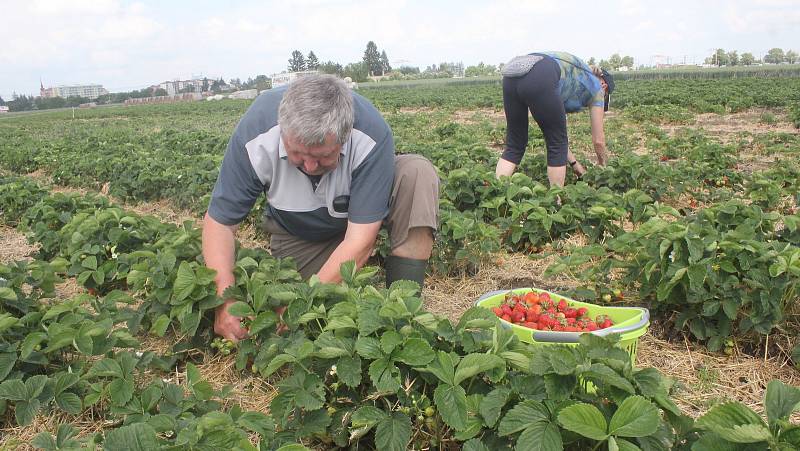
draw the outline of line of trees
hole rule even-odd
[[[799,61],[797,52],[791,50],[785,51],[780,48],[771,48],[761,61],[756,59],[752,53],[746,52],[739,55],[736,50],[726,51],[721,48],[717,48],[713,54],[705,59],[705,64],[719,66],[749,66],[758,63],[775,64],[779,64],[784,62],[794,64]]]
[[[634,61],[633,57],[627,55],[622,57],[619,53],[614,53],[607,59],[601,59],[598,64],[593,56],[587,60],[587,64],[591,66],[599,65],[602,68],[610,71],[612,70],[617,71],[624,67],[629,68],[629,69],[634,67]]]
[[[299,50],[294,50],[288,60],[287,71],[294,72],[312,70],[317,70],[322,73],[334,74],[343,78],[348,77],[357,82],[367,81],[370,76],[382,76],[392,71],[386,50],[379,51],[374,41],[368,41],[361,61],[344,65],[330,60],[322,62],[312,50],[306,56]]]

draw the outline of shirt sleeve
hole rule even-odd
[[[211,217],[218,222],[225,225],[233,225],[238,224],[247,216],[260,195],[264,192],[266,187],[258,178],[250,160],[247,150],[237,129],[230,141],[220,169],[219,175],[211,195],[208,212]]]
[[[604,98],[604,92],[602,88],[603,87],[599,88],[596,92],[591,98],[590,102],[588,106],[590,107],[594,106],[598,106],[603,107],[605,99]]]
[[[375,147],[359,166],[353,172],[350,189],[350,198],[348,216],[350,222],[361,224],[368,224],[382,220],[388,215],[391,192],[394,180],[395,162],[393,138],[388,128],[384,139],[376,143]]]

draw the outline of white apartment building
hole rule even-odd
[[[102,95],[108,94],[108,92],[102,85],[96,84],[90,85],[57,86],[49,89],[55,96],[64,98],[73,96],[77,96],[86,98],[93,100]]]
[[[166,90],[168,95],[173,96],[178,94],[188,86],[194,86],[194,92],[202,92],[203,88],[203,79],[194,79],[192,80],[182,80],[166,81],[159,84],[158,87]],[[214,80],[208,80],[208,85],[205,89],[209,89],[210,85]]]

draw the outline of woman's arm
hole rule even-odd
[[[606,145],[604,129],[604,111],[602,106],[592,106],[590,109],[591,132],[594,149],[597,155],[599,166],[605,166],[608,161],[608,153]]]

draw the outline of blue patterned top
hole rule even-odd
[[[546,55],[554,59],[561,69],[561,77],[559,83],[560,94],[564,103],[566,112],[577,112],[586,107],[596,106],[604,107],[604,95],[599,78],[593,74],[591,68],[579,58],[566,52],[559,52],[549,51],[547,52],[536,52],[536,54]]]

